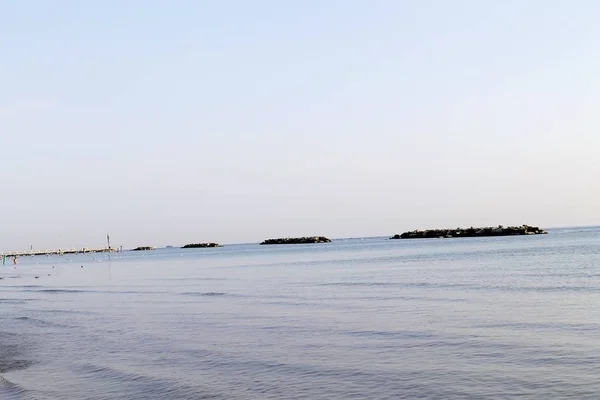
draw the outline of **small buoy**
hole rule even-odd
[[[54,264],[52,267],[53,268],[55,268]]]
[[[83,265],[80,267],[83,268]]]

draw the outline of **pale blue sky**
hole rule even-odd
[[[555,0],[273,1],[0,1],[0,161],[3,205],[0,250],[29,248],[103,245],[107,230],[117,245],[161,245],[202,241],[255,242],[270,237],[319,234],[334,237],[389,235],[409,229],[526,223],[547,226],[600,224],[600,2]]]

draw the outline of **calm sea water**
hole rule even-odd
[[[0,399],[298,399],[535,398],[599,398],[600,390],[600,228],[553,229],[548,236],[394,241],[381,238],[338,240],[330,244],[278,246],[234,245],[216,249],[170,249],[114,255],[88,255],[23,258],[15,271],[12,266],[0,267],[0,360]]]

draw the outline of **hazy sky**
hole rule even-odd
[[[271,237],[320,234],[332,237],[391,235],[408,229],[525,223],[544,226],[600,224],[600,4],[595,0],[438,0],[166,1],[133,0],[65,1],[0,0],[0,181],[2,193],[0,250],[104,245],[107,231],[116,245],[175,245],[201,241],[256,242]]]

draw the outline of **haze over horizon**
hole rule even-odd
[[[170,245],[210,241],[224,243],[257,242],[270,237],[320,235],[336,238],[392,235],[406,230],[466,226],[531,224],[542,227],[600,225],[599,82],[600,3],[591,0],[565,1],[355,1],[253,2],[147,1],[57,2],[32,0],[0,3],[0,133],[3,208],[0,250],[104,246],[108,231],[115,246]]]

